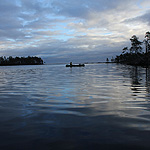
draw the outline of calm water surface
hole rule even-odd
[[[5,150],[9,149],[14,150],[35,150],[53,150],[57,149],[64,150],[80,149],[85,150],[102,149],[150,149],[150,69],[145,68],[112,64],[94,64],[79,68],[67,68],[63,65],[24,66],[10,66],[0,67],[0,145],[0,149]]]

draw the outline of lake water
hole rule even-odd
[[[67,68],[63,65],[22,66],[0,66],[0,150],[53,150],[57,149],[62,150],[89,150],[98,149],[102,150],[113,149],[123,149],[127,150],[132,149],[139,150],[150,149],[150,69],[145,68],[113,64],[95,64],[91,65],[86,65],[85,67]]]

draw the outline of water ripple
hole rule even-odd
[[[29,118],[39,121],[52,124],[57,124],[60,119],[48,119],[49,117],[56,116],[56,118],[63,115],[81,117],[86,120],[86,117],[111,116],[126,120],[126,124],[122,123],[122,126],[129,126],[135,128],[140,128],[144,130],[150,130],[150,125],[146,124],[150,122],[150,68],[145,68],[111,64],[108,65],[104,64],[99,64],[97,65],[87,65],[83,68],[67,68],[62,65],[27,66],[1,67],[0,70],[0,111],[1,113],[0,118],[1,122],[11,120],[17,118],[22,120],[23,124],[28,124]],[[118,120],[115,124],[119,124]]]

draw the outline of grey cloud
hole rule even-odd
[[[13,1],[6,0],[0,2],[0,21],[1,19],[0,28],[0,36],[1,40],[3,39],[10,38],[15,40],[18,39],[24,39],[27,34],[26,29],[30,28],[33,29],[33,28],[38,29],[43,28],[48,25],[48,21],[44,18],[47,14],[47,13],[43,13],[42,15],[42,10],[43,12],[46,10],[42,7],[41,3],[36,0],[20,0],[22,1],[17,0]]]
[[[150,11],[147,11],[146,13],[140,16],[134,17],[136,18],[131,18],[124,21],[125,22],[129,23],[132,22],[139,22],[148,23],[146,24],[150,25]]]
[[[14,16],[19,10],[20,9],[19,6],[16,5],[15,1],[3,0],[0,2],[0,12],[1,16],[3,16],[7,17],[8,14],[8,17],[11,13],[11,16]]]
[[[108,56],[113,53],[108,53],[110,50],[116,52],[123,46],[127,36],[129,27],[127,27],[121,22],[123,26],[119,24],[122,16],[117,17],[123,12],[124,15],[132,9],[132,4],[136,2],[136,0],[134,2],[130,0],[123,1],[121,0],[12,0],[2,0],[0,3],[0,39],[2,43],[8,43],[8,45],[3,44],[5,48],[5,51],[0,51],[0,54],[24,56],[33,55],[41,56],[45,58],[50,58],[50,61],[54,60],[63,60],[63,61],[71,59],[76,60],[82,60],[86,61],[95,59],[97,60],[101,57]],[[141,16],[132,19],[132,21],[135,19],[148,22],[149,24],[149,12]],[[109,36],[105,35],[105,32],[113,32],[114,36]],[[119,43],[115,42],[118,40],[121,35],[123,40]],[[58,41],[59,37],[66,37],[66,40],[59,40]],[[118,17],[118,20],[114,20],[117,18]]]
[[[20,9],[16,4],[13,0],[13,3],[11,0],[11,2],[7,0],[5,1],[1,1],[0,4],[0,21],[1,19],[0,28],[0,37],[1,39],[8,38],[14,38],[14,39],[24,36],[24,34],[18,29],[22,28],[21,22],[18,18],[17,16],[20,11]]]
[[[64,0],[63,2],[59,0],[57,0],[52,3],[52,8],[55,13],[61,15],[72,17],[86,18],[86,17],[88,13],[88,8],[84,5],[83,5],[82,1],[78,2],[80,1],[75,1],[69,0],[71,1]]]
[[[116,0],[91,0],[68,0],[56,0],[52,2],[52,8],[54,12],[60,14],[58,15],[63,15],[71,17],[78,17],[84,19],[88,19],[89,16],[88,16],[90,12],[94,11],[95,12],[101,12],[106,11],[112,9],[117,9],[121,4],[122,8],[124,8],[126,4],[130,2],[129,0],[124,1]]]

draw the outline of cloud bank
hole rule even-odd
[[[1,0],[0,5],[0,55],[3,56],[39,56],[46,60],[46,62],[59,62],[76,61],[80,62],[95,61],[102,61],[106,60],[106,57],[110,57],[120,53],[122,48],[129,45],[129,40],[131,36],[135,34],[143,40],[145,32],[149,31],[150,19],[150,2],[145,0],[128,0],[124,1],[120,0],[82,0],[12,0],[14,1],[6,0]]]

